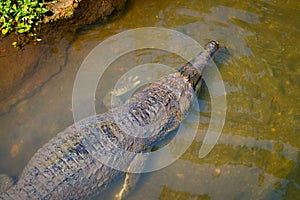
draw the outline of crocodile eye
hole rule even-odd
[[[210,40],[210,45],[213,47],[219,47],[219,43],[216,41],[212,40],[211,42]]]

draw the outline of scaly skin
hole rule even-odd
[[[23,171],[17,183],[4,193],[0,195],[0,199],[88,199],[100,193],[109,187],[110,183],[117,177],[125,173],[106,166],[101,163],[106,162],[122,166],[128,167],[135,156],[126,157],[111,147],[115,146],[126,151],[141,153],[146,147],[150,147],[165,138],[166,135],[176,128],[186,115],[194,97],[194,90],[201,79],[201,72],[211,57],[218,49],[218,44],[215,42],[210,42],[205,50],[194,59],[182,67],[178,72],[168,75],[137,93],[129,100],[129,112],[125,112],[125,108],[119,108],[116,114],[113,114],[118,117],[115,120],[111,111],[98,115],[89,117],[79,122],[77,126],[73,125],[61,132],[36,152]],[[131,136],[138,130],[142,134],[151,131],[152,135],[146,138],[139,138]],[[123,123],[117,125],[116,120]]]

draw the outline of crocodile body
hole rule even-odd
[[[180,122],[184,119],[193,100],[193,96],[194,90],[201,79],[201,71],[218,48],[217,42],[210,42],[205,50],[198,55],[195,59],[185,65],[177,72],[168,75],[150,85],[141,91],[134,94],[129,101],[129,112],[121,107],[114,115],[119,117],[115,120],[111,111],[84,119],[79,122],[76,127],[72,125],[52,139],[35,153],[25,168],[16,184],[0,195],[0,199],[88,199],[100,193],[109,187],[110,183],[117,177],[125,173],[106,166],[103,161],[122,166],[128,166],[135,156],[126,156],[122,159],[116,159],[122,157],[122,152],[115,152],[114,146],[124,150],[138,153],[142,153],[146,150],[145,147],[150,147],[157,142],[162,140],[171,131],[177,128]],[[141,138],[131,136],[138,130],[147,133],[152,132],[151,137]],[[111,156],[116,154],[120,156]]]

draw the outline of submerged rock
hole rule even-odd
[[[46,8],[50,14],[44,18],[44,22],[46,23],[52,20],[56,20],[62,18],[67,18],[72,16],[74,12],[74,9],[78,7],[78,1],[70,0],[57,0],[59,1],[55,1],[45,2]]]
[[[78,25],[89,24],[97,20],[97,19],[105,17],[109,15],[114,11],[119,10],[124,8],[126,0],[52,0],[54,1],[45,2],[48,12],[43,21],[45,23],[51,22],[63,19],[67,19]]]

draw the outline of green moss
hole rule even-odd
[[[159,197],[159,200],[172,199],[189,200],[189,199],[202,200],[209,200],[212,198],[209,195],[205,194],[192,194],[188,192],[178,191],[172,189],[165,185],[164,184],[161,193]]]
[[[14,32],[22,34],[27,34],[30,36],[36,36],[36,29],[38,25],[41,21],[43,17],[43,14],[47,12],[47,9],[44,8],[44,4],[39,2],[38,0],[8,0],[4,1],[0,0],[0,29],[3,36],[9,33]]]
[[[237,165],[251,166],[255,166],[265,172],[274,176],[278,178],[282,178],[286,179],[290,177],[295,167],[295,162],[284,157],[276,152],[268,151],[270,150],[260,149],[256,147],[250,149],[244,146],[236,146],[221,144],[216,145],[211,153],[206,157],[202,159],[198,158],[198,153],[202,144],[201,142],[193,142],[187,151],[182,155],[181,159],[189,161],[195,163],[211,163],[218,166],[225,165],[229,163]],[[260,177],[260,181],[264,181],[261,179],[264,177]]]

